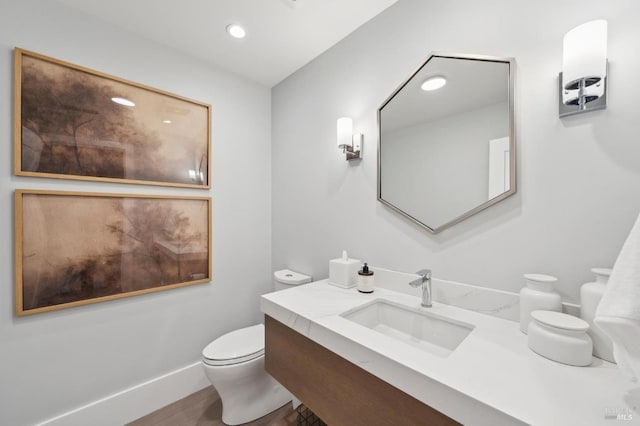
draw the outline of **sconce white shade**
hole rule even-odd
[[[347,117],[342,117],[337,120],[337,145],[339,149],[343,149],[352,146],[353,128],[353,122],[351,118]]]
[[[591,80],[590,85],[598,82],[605,78],[606,74],[607,60],[607,20],[594,20],[581,25],[571,30],[564,36],[563,43],[563,60],[562,73],[563,71],[562,85],[563,89],[569,90],[576,89],[576,84],[582,79]]]

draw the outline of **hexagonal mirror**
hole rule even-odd
[[[516,193],[514,111],[514,83],[515,59],[473,55],[432,54],[378,109],[378,200],[433,233],[439,232]]]

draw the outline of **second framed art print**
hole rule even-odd
[[[211,281],[211,199],[207,197],[186,197],[20,190],[15,191],[16,242],[16,315],[25,315],[179,287]]]

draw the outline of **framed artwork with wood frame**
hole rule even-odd
[[[15,190],[16,314],[20,316],[115,299],[211,281],[211,198],[25,190]]]
[[[14,170],[16,175],[27,176],[199,188],[210,188],[210,158],[211,106],[203,103],[39,54],[15,48]]]

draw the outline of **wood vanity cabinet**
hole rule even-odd
[[[270,374],[293,393],[311,410],[326,423],[331,426],[416,425],[459,425],[457,422],[311,340],[269,316],[265,316],[265,367]]]

